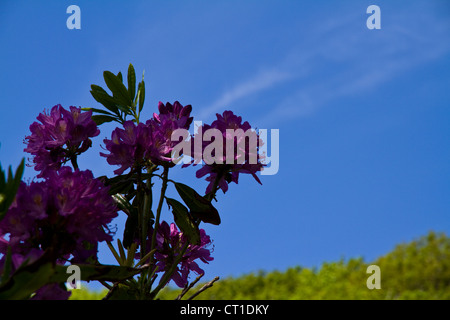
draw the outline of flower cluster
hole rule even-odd
[[[157,229],[156,244],[157,251],[155,253],[157,272],[165,272],[172,266],[177,257],[181,252],[187,240],[183,233],[179,232],[175,224],[171,222],[170,227],[164,220]],[[210,238],[203,229],[200,229],[200,245],[195,245],[189,244],[186,251],[171,278],[179,287],[183,287],[187,284],[190,271],[194,271],[196,274],[200,274],[204,273],[195,260],[200,259],[203,263],[208,263],[214,259],[211,255],[212,250],[208,249],[212,242]]]
[[[118,241],[120,255],[107,243],[120,265],[120,277],[113,267],[108,279],[113,283],[120,282],[138,297],[154,298],[163,287],[172,279],[178,287],[186,287],[190,272],[204,274],[199,262],[208,263],[214,259],[211,255],[213,250],[211,238],[199,226],[200,222],[219,224],[221,219],[211,202],[219,188],[226,192],[231,181],[237,183],[240,173],[250,174],[260,183],[256,173],[264,168],[258,150],[262,142],[249,123],[229,110],[222,113],[210,125],[204,124],[190,140],[189,129],[193,121],[191,105],[182,106],[179,102],[158,104],[159,113],[146,121],[139,121],[145,97],[144,80],[136,88],[135,69],[130,64],[127,89],[120,75],[105,70],[104,77],[112,96],[99,86],[93,85],[91,93],[108,110],[92,109],[86,112],[72,106],[67,110],[58,104],[49,111],[41,113],[30,127],[31,134],[25,137],[26,151],[32,155],[31,160],[40,180],[27,183],[16,181],[14,189],[15,199],[11,206],[1,211],[0,230],[0,272],[8,270],[12,280],[21,265],[36,262],[34,266],[49,262],[59,264],[73,263],[98,264],[97,258],[98,244],[103,241],[113,241],[113,233],[109,226],[121,208],[128,216],[124,232],[124,242]],[[91,138],[99,135],[98,123],[117,121],[121,126],[112,131],[111,138],[103,140],[105,151],[99,153],[110,165],[119,166],[114,172],[117,177],[96,179],[90,170],[80,171],[76,157],[92,146]],[[169,171],[184,155],[193,156],[192,164],[197,165],[203,158],[205,165],[195,173],[197,178],[205,177],[209,183],[205,196],[201,196],[193,188],[168,178]],[[34,292],[33,299],[45,299],[68,298],[69,294],[61,283],[47,283]],[[153,215],[153,177],[159,177],[162,181],[158,207]],[[170,224],[160,219],[164,201],[172,208],[175,222]],[[173,183],[184,204],[166,196],[168,183]],[[125,272],[130,279],[140,272],[140,281],[124,282],[121,272]],[[159,285],[152,290],[155,273],[163,273]],[[212,147],[209,139],[203,140],[206,131],[215,136]],[[132,257],[140,260],[132,271],[122,266],[133,266]],[[108,296],[114,295],[116,286],[105,285],[110,289]],[[159,165],[165,169],[161,175],[155,173]],[[30,297],[31,292],[24,292],[23,296]],[[127,121],[127,116],[133,116],[133,121]],[[137,267],[149,261],[145,268]],[[215,161],[205,160],[204,154]],[[122,176],[129,168],[131,174]],[[140,175],[146,168],[148,173]],[[93,111],[101,114],[92,116]],[[179,142],[174,137],[183,138]],[[182,145],[182,152],[177,149]]]
[[[163,156],[169,152],[169,147],[166,143],[156,144],[158,132],[153,131],[151,127],[143,123],[136,124],[132,121],[125,121],[122,128],[117,128],[113,131],[111,140],[107,139],[104,139],[105,147],[111,153],[100,153],[100,155],[107,158],[107,162],[111,165],[120,165],[121,167],[113,172],[119,175],[129,168],[138,165],[143,165],[147,159],[155,159],[156,157],[169,161],[170,159]]]
[[[96,260],[98,242],[112,240],[112,234],[108,227],[112,219],[117,216],[117,208],[112,198],[108,193],[108,189],[99,180],[95,179],[90,171],[74,171],[69,167],[63,167],[57,171],[51,171],[43,182],[32,182],[28,185],[22,182],[13,204],[0,222],[0,253],[6,254],[7,245],[11,247],[11,252],[18,257],[37,257],[45,251],[52,261],[65,261],[72,257],[71,261],[75,263],[83,263]],[[9,241],[6,241],[5,235],[9,235]]]
[[[116,128],[112,133],[111,139],[104,139],[105,147],[110,154],[100,153],[100,155],[107,158],[107,162],[111,165],[120,165],[121,167],[113,172],[116,174],[121,174],[126,170],[135,166],[145,165],[149,161],[155,164],[160,165],[160,164],[173,166],[171,154],[175,143],[171,141],[171,136],[173,131],[180,128],[188,129],[193,119],[190,115],[192,107],[189,105],[183,107],[177,100],[173,105],[169,103],[165,105],[159,101],[159,108],[160,114],[154,114],[154,118],[149,120],[145,123],[140,123],[136,124],[132,121],[125,121],[122,128]]]
[[[183,107],[178,101],[175,101],[173,105],[167,102],[165,106],[162,102],[159,102],[158,107],[160,114],[153,113],[154,118],[146,122],[148,125],[150,121],[156,126],[160,126],[162,132],[164,132],[167,139],[170,140],[171,133],[176,129],[182,128],[188,130],[194,118],[189,116],[192,111],[192,105],[187,105]]]
[[[76,156],[85,151],[92,145],[90,138],[99,135],[100,132],[96,124],[91,118],[92,111],[82,112],[80,108],[70,106],[70,112],[58,104],[53,107],[48,115],[46,112],[42,113],[36,118],[42,123],[34,122],[30,125],[31,134],[24,139],[27,146],[24,151],[33,154],[32,160],[36,170],[41,172],[37,177],[44,177],[49,171],[58,169],[69,160],[76,161]]]
[[[220,188],[225,193],[228,189],[228,184],[232,182],[238,184],[239,173],[251,174],[260,185],[262,183],[255,173],[262,170],[264,165],[261,163],[262,155],[258,154],[259,146],[262,146],[262,141],[257,133],[253,130],[247,121],[242,122],[242,117],[236,115],[231,111],[224,111],[222,115],[216,114],[217,119],[213,121],[211,125],[205,124],[197,130],[201,134],[196,134],[193,138],[194,141],[193,146],[197,145],[195,139],[201,139],[201,149],[197,150],[194,146],[193,152],[195,161],[194,165],[198,164],[210,142],[203,140],[202,133],[212,129],[218,130],[222,136],[223,142],[221,145],[223,148],[221,155],[213,154],[215,162],[209,164],[205,163],[196,173],[197,179],[207,175],[206,179],[209,183],[205,193],[215,192],[214,188]]]

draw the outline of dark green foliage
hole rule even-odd
[[[194,218],[200,219],[202,221],[206,223],[210,223],[215,225],[219,225],[221,221],[219,214],[217,210],[210,201],[198,194],[195,190],[188,186],[184,184],[180,183],[175,183],[175,186],[178,193],[189,208],[190,212]]]
[[[128,89],[124,84],[122,73],[120,72],[116,75],[108,70],[103,73],[104,80],[108,89],[112,92],[112,97],[108,92],[98,85],[91,85],[91,93],[94,99],[105,107],[108,110],[104,110],[96,108],[83,108],[81,109],[87,111],[89,110],[98,114],[93,114],[92,119],[96,122],[97,126],[107,122],[115,121],[121,123],[125,122],[128,114],[134,117],[133,121],[139,122],[139,115],[142,110],[145,97],[145,86],[144,79],[138,83],[138,91],[136,94],[136,76],[134,67],[130,64],[128,69],[127,80]],[[139,105],[139,111],[136,110]]]
[[[24,169],[25,159],[22,159],[21,163],[16,170],[14,174],[13,173],[11,167],[9,167],[7,175],[3,170],[0,164],[0,221],[6,213],[10,206],[14,200],[15,196],[20,184]]]
[[[57,265],[47,261],[46,255],[43,256],[31,264],[22,264],[11,276],[4,279],[2,277],[0,283],[0,300],[11,300],[28,299],[36,290],[49,283],[64,283],[68,279],[67,266]],[[79,264],[81,280],[88,281],[94,280],[105,281],[123,281],[132,277],[137,274],[140,270],[123,266],[105,265],[83,265]]]
[[[188,238],[190,243],[198,245],[200,244],[200,234],[198,226],[193,220],[189,213],[188,209],[182,204],[178,201],[170,198],[166,198],[168,205],[172,207],[172,211],[174,216],[174,220],[176,224],[184,234]]]

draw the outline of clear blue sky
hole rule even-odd
[[[129,63],[133,63],[139,75],[144,69],[147,94],[143,117],[148,119],[157,109],[157,101],[192,104],[195,119],[211,123],[216,113],[228,109],[240,115],[254,127],[280,130],[280,170],[275,176],[261,176],[263,186],[257,184],[250,176],[242,175],[239,185],[232,184],[227,195],[219,194],[217,206],[222,218],[221,226],[203,225],[214,240],[214,261],[206,267],[207,277],[237,275],[258,270],[283,270],[294,265],[317,266],[322,262],[361,256],[368,262],[391,250],[397,243],[411,240],[432,230],[450,233],[450,3],[446,1],[293,1],[1,1],[0,8],[1,69],[0,78],[0,160],[3,167],[16,166],[25,155],[22,141],[29,132],[29,126],[40,112],[55,105],[98,107],[89,92],[91,84],[104,85],[102,71],[125,72]],[[113,127],[105,125],[90,150],[80,159],[80,168],[93,170],[94,175],[111,175],[113,170],[98,154],[104,138],[109,137]],[[176,167],[170,178],[193,185],[198,190],[205,190],[207,182],[194,178],[194,170]],[[366,7],[375,3],[381,7],[381,30],[368,30]],[[68,30],[66,8],[73,3],[81,8],[81,30]],[[106,264],[115,262],[103,245],[99,259]],[[122,236],[124,219],[119,217],[117,235]],[[32,178],[36,171],[27,167],[24,178]],[[162,216],[170,222],[172,213],[165,211]]]

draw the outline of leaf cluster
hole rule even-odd
[[[121,71],[115,74],[110,71],[104,71],[103,75],[107,88],[111,91],[112,95],[100,86],[93,84],[91,87],[91,94],[96,101],[103,105],[106,110],[95,108],[83,108],[84,111],[90,110],[97,113],[91,117],[98,125],[108,122],[115,121],[122,124],[126,121],[126,117],[129,115],[134,117],[134,121],[139,122],[139,117],[144,105],[145,95],[145,89],[144,74],[142,75],[142,79],[138,84],[136,93],[136,76],[135,69],[131,63],[128,68],[127,81],[128,89],[123,82],[123,77]]]
[[[2,168],[0,163],[0,220],[2,219],[11,205],[14,200],[15,196],[20,185],[22,176],[24,171],[25,159],[22,159],[14,174],[13,173],[11,167],[9,167],[7,176]]]

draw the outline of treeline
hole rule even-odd
[[[409,243],[397,245],[391,252],[370,263],[365,262],[360,258],[323,263],[319,268],[312,268],[293,267],[282,272],[278,271],[266,272],[261,271],[237,277],[229,277],[215,282],[213,286],[200,294],[195,298],[206,300],[238,299],[249,300],[272,299],[299,299],[306,300],[337,299],[441,299],[450,300],[450,238],[442,233],[429,232],[429,234]],[[381,289],[368,289],[366,283],[368,278],[367,267],[373,264],[379,266],[381,274]],[[106,292],[92,293],[85,290],[75,290],[72,299],[101,299]],[[161,299],[174,299],[181,291],[167,288],[157,296]],[[184,297],[188,297],[205,283],[201,283],[192,288]]]

